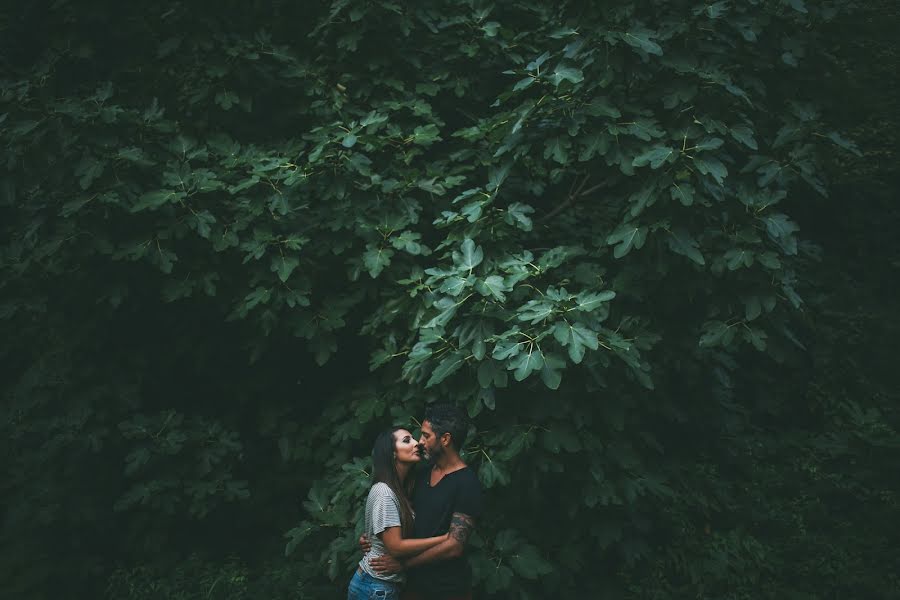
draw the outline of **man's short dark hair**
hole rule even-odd
[[[445,433],[450,433],[453,446],[457,451],[461,450],[465,442],[468,430],[468,420],[465,413],[456,406],[449,404],[433,404],[426,407],[425,413],[423,421],[428,421],[438,438]]]

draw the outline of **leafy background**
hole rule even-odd
[[[193,3],[56,2],[2,7],[0,307],[5,509],[0,556],[4,597],[340,598],[352,568],[371,440],[388,423],[413,424],[429,400],[461,401],[475,423],[465,453],[487,490],[488,509],[470,553],[479,597],[740,598],[887,598],[898,594],[898,422],[896,381],[898,173],[896,6],[887,2],[530,2],[221,2],[214,11]]]

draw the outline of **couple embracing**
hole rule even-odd
[[[373,484],[368,495],[365,510],[365,532],[359,543],[365,553],[349,585],[348,600],[471,600],[471,573],[464,554],[466,543],[482,510],[481,488],[476,475],[460,458],[459,452],[465,441],[468,425],[464,414],[457,408],[445,405],[436,405],[428,408],[422,422],[420,439],[416,440],[408,430],[397,428],[384,432],[376,439],[373,451]],[[427,464],[414,468],[424,458]]]

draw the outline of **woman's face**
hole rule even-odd
[[[396,460],[402,463],[416,463],[420,461],[421,457],[418,448],[418,444],[409,431],[401,428],[394,432]]]

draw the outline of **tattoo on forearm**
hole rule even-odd
[[[464,545],[474,528],[474,519],[468,515],[461,513],[453,513],[449,529],[449,535]]]

